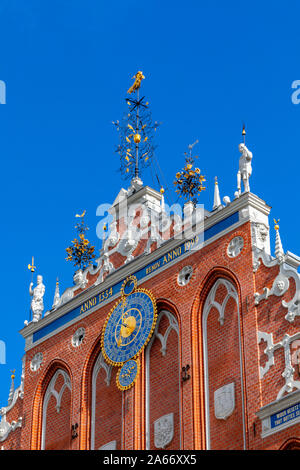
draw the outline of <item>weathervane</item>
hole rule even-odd
[[[90,263],[95,256],[94,252],[95,248],[85,237],[85,232],[89,229],[84,222],[84,218],[86,211],[84,210],[82,214],[76,214],[75,217],[80,218],[80,221],[75,227],[78,233],[78,238],[76,238],[72,241],[72,245],[65,249],[68,255],[66,258],[67,261],[72,261],[74,265],[79,267],[81,269],[85,269]]]
[[[132,179],[139,180],[140,174],[142,169],[150,165],[155,149],[153,142],[154,134],[159,124],[158,122],[153,123],[150,110],[144,96],[140,98],[139,93],[142,81],[145,77],[141,71],[138,71],[134,77],[135,80],[132,86],[126,91],[130,95],[136,93],[135,98],[125,98],[128,106],[128,110],[122,121],[113,122],[119,133],[119,144],[116,150],[120,157],[120,169],[122,176],[126,179]]]
[[[192,156],[193,147],[198,143],[198,139],[192,144],[188,145],[188,151],[184,153],[185,157],[186,164],[184,168],[180,171],[176,173],[176,178],[174,182],[176,188],[175,192],[181,197],[187,200],[191,201],[196,205],[198,196],[202,191],[206,189],[203,185],[203,182],[205,182],[205,176],[201,174],[201,170],[196,166],[193,170],[194,160],[199,156]]]

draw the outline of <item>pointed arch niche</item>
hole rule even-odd
[[[71,382],[68,373],[62,369],[57,369],[50,381],[45,393],[43,403],[42,435],[41,450],[66,450],[70,448],[71,440]]]
[[[204,304],[202,318],[203,363],[204,377],[205,405],[206,449],[245,449],[244,395],[243,384],[242,350],[240,316],[238,293],[234,285],[228,279],[218,278],[210,290]]]
[[[146,404],[146,449],[157,449],[156,445],[160,440],[157,436],[160,429],[163,436],[164,430],[164,425],[168,427],[167,432],[169,435],[166,439],[167,444],[164,448],[169,449],[181,449],[181,391],[180,368],[180,358],[179,327],[176,317],[170,312],[164,309],[159,313],[154,333],[145,351],[146,381],[146,392],[145,396]],[[162,417],[162,425],[157,425],[155,431],[155,423]]]
[[[121,449],[122,435],[122,392],[117,388],[116,381],[117,368],[107,364],[104,359],[102,353],[100,353],[94,365],[92,375],[92,391],[91,414],[91,450],[117,449]]]

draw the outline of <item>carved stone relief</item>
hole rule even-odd
[[[233,412],[235,408],[235,383],[230,383],[225,385],[218,389],[214,393],[214,403],[215,417],[218,419],[226,420]]]
[[[174,413],[170,413],[162,416],[154,422],[154,444],[156,448],[160,448],[164,449],[167,445],[171,443],[174,435]]]

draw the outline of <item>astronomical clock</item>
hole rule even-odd
[[[138,357],[149,341],[153,333],[155,327],[157,315],[156,300],[150,291],[142,288],[137,288],[137,280],[135,276],[130,276],[124,282],[121,289],[121,298],[114,306],[110,312],[105,322],[101,339],[103,356],[108,363],[114,366],[120,366],[116,379],[119,390],[125,390],[133,386],[137,378],[140,367],[140,362]]]

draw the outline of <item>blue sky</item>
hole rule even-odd
[[[218,176],[222,196],[233,196],[236,186],[242,123],[247,127],[247,145],[253,153],[253,172],[250,182],[251,190],[272,206],[272,217],[280,218],[280,229],[284,248],[300,255],[299,239],[300,219],[298,215],[300,158],[299,141],[300,106],[292,103],[292,81],[300,79],[299,60],[299,34],[300,8],[296,1],[208,1],[130,0],[109,2],[99,0],[2,0],[0,4],[0,79],[6,82],[6,104],[0,106],[1,197],[2,284],[0,340],[6,341],[7,363],[0,366],[0,406],[6,405],[10,383],[10,370],[16,368],[18,385],[25,342],[18,332],[29,315],[30,298],[28,292],[30,276],[27,266],[33,256],[46,285],[45,304],[47,310],[52,305],[56,276],[61,279],[61,291],[72,284],[73,267],[65,261],[65,249],[74,236],[75,213],[86,209],[89,237],[100,248],[95,229],[99,220],[95,209],[102,203],[112,203],[123,183],[118,172],[119,163],[115,148],[118,136],[111,122],[123,116],[126,92],[132,82],[131,77],[138,69],[144,72],[143,92],[149,100],[154,118],[162,123],[157,135],[157,157],[167,183],[166,200],[175,202],[172,183],[175,173],[183,166],[186,146],[199,138],[197,163],[207,178],[207,189],[200,200],[210,210],[213,200],[214,176]],[[150,172],[143,174],[144,183],[154,186]]]

